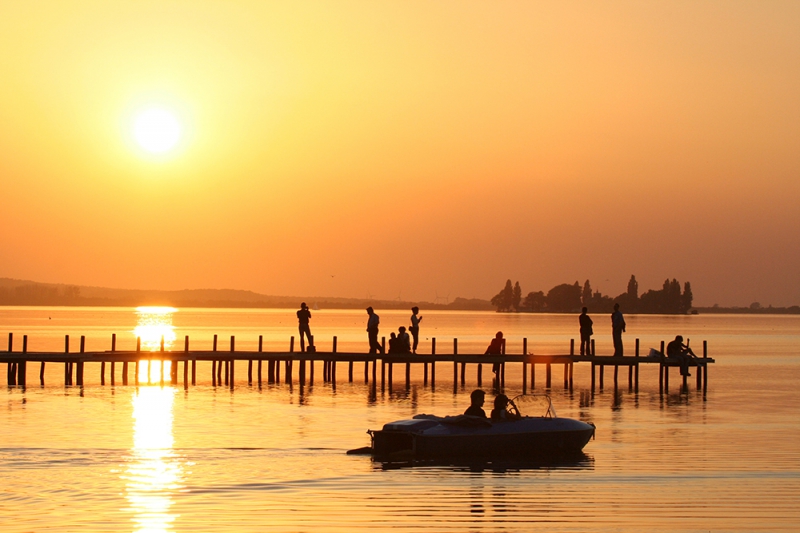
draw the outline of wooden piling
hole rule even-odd
[[[66,362],[64,368],[65,373],[64,376],[64,385],[67,386],[71,385],[70,380],[70,367],[71,363]],[[69,355],[69,335],[65,335],[65,353]],[[11,335],[10,338],[11,341]],[[9,349],[10,352],[10,346]]]
[[[372,364],[372,385],[371,390],[373,398],[376,398],[377,392],[376,388],[377,386],[377,382],[376,378],[377,372],[377,358],[374,358]]]
[[[285,362],[285,366],[284,379],[286,384],[291,384],[292,375],[292,369],[291,367],[292,359],[287,359]],[[291,336],[290,341],[290,353],[294,353],[294,340],[295,340],[294,336]]]
[[[22,387],[23,389],[26,388],[27,382],[26,383],[27,375],[27,360],[21,360],[17,366],[17,385]],[[27,335],[23,335],[23,344],[22,351],[23,355],[27,353]]]
[[[499,384],[502,391],[505,387],[505,372],[506,364],[504,360],[500,364],[499,374],[498,372]],[[504,338],[502,342],[502,347],[501,352],[504,357],[506,354],[506,339]]]
[[[84,363],[82,359],[76,363],[77,369],[77,387],[84,387]],[[85,336],[81,336],[80,347],[80,352],[81,354],[85,353]]]
[[[599,386],[600,390],[604,390],[604,375],[605,365],[600,363],[599,368]]]
[[[703,360],[707,360],[703,362],[704,373],[703,371],[703,393],[707,393],[708,375],[708,362],[707,364],[708,354],[708,350],[707,341],[703,340]]]
[[[551,387],[551,377],[552,379],[551,363],[547,361],[546,366],[546,389],[550,389]]]
[[[458,366],[457,362],[454,362],[453,373],[453,383],[454,393],[457,392],[458,384]],[[453,355],[457,355],[458,350],[457,347],[457,342],[458,342],[456,338],[454,338],[453,347]]]
[[[635,345],[635,355],[636,359],[634,371],[634,392],[637,393],[639,392],[639,369],[640,347],[640,343],[638,338],[636,338]]]
[[[10,362],[7,366],[7,385],[10,386],[14,385],[16,380],[14,368],[14,363]],[[13,333],[9,333],[8,349],[8,353],[12,353],[13,349]],[[66,378],[65,383],[66,385]]]
[[[268,373],[268,383],[271,383],[270,384],[275,382],[275,367],[274,360],[270,359],[267,361]]]
[[[431,388],[433,389],[435,386],[435,357],[431,362]],[[436,350],[436,338],[432,338],[431,353],[432,356],[435,356]]]
[[[572,391],[573,389],[573,377],[574,363],[570,361],[569,366],[569,390]]]

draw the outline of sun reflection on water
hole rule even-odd
[[[133,445],[127,468],[123,476],[126,482],[126,498],[129,504],[129,510],[133,515],[134,532],[166,532],[173,531],[173,524],[177,516],[171,509],[174,503],[173,497],[183,486],[183,469],[182,460],[173,450],[173,433],[172,435],[174,388],[142,387],[133,395]]]
[[[136,310],[138,322],[133,331],[134,336],[141,340],[141,350],[152,352],[161,351],[161,344],[163,339],[163,346],[166,351],[171,350],[176,340],[176,335],[172,320],[174,314],[178,309],[171,307],[138,307]],[[158,382],[161,378],[161,366],[159,362],[145,363],[140,365],[139,380],[148,383]],[[172,363],[168,361],[164,361],[164,377],[169,376]]]

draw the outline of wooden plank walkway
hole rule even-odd
[[[115,349],[116,335],[112,336],[112,351],[85,352],[85,337],[81,337],[80,352],[69,352],[69,337],[65,339],[65,352],[28,352],[27,335],[23,337],[22,351],[13,352],[13,335],[9,334],[9,350],[0,354],[0,363],[7,363],[7,385],[26,387],[28,383],[27,373],[28,363],[39,363],[39,383],[44,386],[45,364],[64,364],[64,386],[84,386],[85,363],[100,364],[100,383],[105,386],[107,364],[110,385],[116,385],[116,365],[121,365],[122,385],[139,384],[141,365],[148,365],[147,377],[153,364],[159,365],[159,383],[179,384],[179,365],[183,363],[183,386],[196,385],[198,362],[211,362],[211,385],[234,387],[237,363],[247,363],[247,385],[281,383],[281,366],[283,366],[283,383],[293,384],[296,365],[298,385],[314,384],[315,363],[322,362],[323,381],[336,385],[338,366],[347,364],[348,381],[353,383],[356,363],[363,363],[363,378],[375,394],[380,380],[380,388],[392,390],[394,365],[404,366],[406,388],[410,387],[412,365],[422,365],[423,383],[435,387],[437,365],[452,364],[453,387],[455,392],[466,384],[467,366],[475,366],[478,388],[483,384],[483,365],[497,365],[497,375],[489,380],[496,389],[504,391],[506,364],[522,365],[522,391],[527,393],[529,376],[531,390],[535,387],[537,365],[544,370],[546,390],[553,387],[553,366],[563,366],[563,387],[572,390],[574,364],[591,364],[591,390],[604,387],[605,367],[613,368],[613,386],[618,389],[620,367],[628,369],[628,389],[639,392],[639,365],[659,365],[659,390],[663,392],[669,389],[669,369],[679,366],[677,360],[662,357],[639,357],[639,338],[635,344],[635,355],[623,357],[566,354],[562,355],[507,354],[501,355],[459,354],[457,339],[453,341],[453,354],[435,354],[436,343],[434,338],[432,354],[371,355],[364,353],[336,352],[336,336],[332,352],[294,352],[294,337],[287,352],[263,352],[261,337],[258,351],[235,351],[235,339],[231,337],[230,350],[189,350],[189,339],[185,339],[184,350],[164,350],[163,338],[160,351],[119,351]],[[702,357],[690,360],[689,365],[695,372],[697,389],[706,392],[708,383],[708,366],[716,361],[707,357],[708,347],[704,340]],[[684,375],[681,386],[688,391],[688,380]],[[164,372],[166,362],[170,362],[169,377]],[[527,352],[527,339],[523,339],[523,351]],[[128,376],[133,365],[133,380]],[[574,340],[570,348],[574,353]]]

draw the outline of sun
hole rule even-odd
[[[135,116],[133,123],[133,135],[135,140],[144,150],[153,154],[164,154],[176,147],[181,138],[182,131],[181,124],[175,113],[165,108],[153,107],[142,111]]]

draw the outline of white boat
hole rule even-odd
[[[406,420],[401,420],[385,424],[381,430],[368,430],[372,440],[370,452],[378,458],[399,458],[403,457],[424,458],[482,457],[529,457],[580,452],[594,435],[596,427],[590,423],[556,416],[550,397],[522,395],[512,402],[528,413],[537,403],[542,410],[540,416],[523,416],[516,420],[492,421],[486,418],[463,415],[442,417],[422,414]]]

